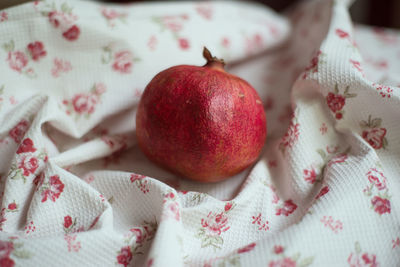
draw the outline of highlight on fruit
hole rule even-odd
[[[181,177],[202,182],[217,182],[228,178],[244,170],[253,164],[257,160],[265,142],[267,130],[266,118],[261,99],[254,88],[246,81],[224,70],[225,62],[213,56],[208,49],[204,47],[203,56],[207,61],[204,66],[180,65],[171,67],[162,71],[155,76],[146,87],[140,100],[136,117],[136,133],[139,146],[148,159],[165,169],[177,174]]]

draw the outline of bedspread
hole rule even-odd
[[[157,2],[120,5],[83,1],[44,0],[31,2],[0,11],[0,188],[1,196],[0,219],[0,266],[379,266],[400,266],[400,138],[400,35],[398,31],[353,24],[347,10],[351,1],[306,1],[281,14],[254,3],[233,1],[181,2]],[[170,66],[181,64],[203,65],[202,50],[205,45],[216,55],[226,60],[229,71],[249,81],[260,94],[267,116],[268,135],[264,151],[254,166],[223,182],[207,184],[189,181],[161,169],[149,162],[136,145],[135,130],[135,113],[139,99],[146,85],[156,73]]]

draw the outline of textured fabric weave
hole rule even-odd
[[[28,3],[0,11],[0,173],[1,177],[0,238],[0,266],[334,266],[400,266],[400,180],[400,125],[400,35],[398,31],[353,25],[348,13],[348,1],[307,1],[283,14],[277,14],[265,7],[245,2],[206,2],[142,3],[130,5],[109,5],[92,2],[47,0]],[[228,62],[228,70],[250,82],[260,94],[267,114],[268,134],[265,148],[258,162],[246,171],[220,183],[210,184],[192,182],[160,169],[146,159],[136,144],[135,131],[135,112],[142,92],[153,76],[165,68],[180,64],[203,65],[202,50],[204,46]]]

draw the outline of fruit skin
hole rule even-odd
[[[166,69],[155,76],[145,89],[139,104],[136,119],[136,132],[139,146],[147,157],[152,161],[165,168],[186,178],[204,182],[217,182],[240,172],[256,161],[261,151],[265,141],[267,128],[265,115],[262,103],[256,91],[245,81],[224,71],[220,63],[210,61],[204,66],[179,65]]]

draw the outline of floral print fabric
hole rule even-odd
[[[212,1],[141,3],[120,5],[83,1],[44,0],[30,2],[0,11],[0,222],[0,266],[341,266],[400,266],[399,187],[400,130],[398,126],[400,90],[400,32],[393,30],[353,25],[348,15],[349,1],[307,1],[280,15],[265,7],[246,2]],[[137,104],[148,82],[161,70],[179,64],[204,65],[203,46],[225,60],[229,71],[247,80],[259,92],[267,115],[268,135],[264,151],[254,166],[228,180],[213,184],[201,184],[184,179],[159,168],[147,160],[136,144],[135,119]]]

